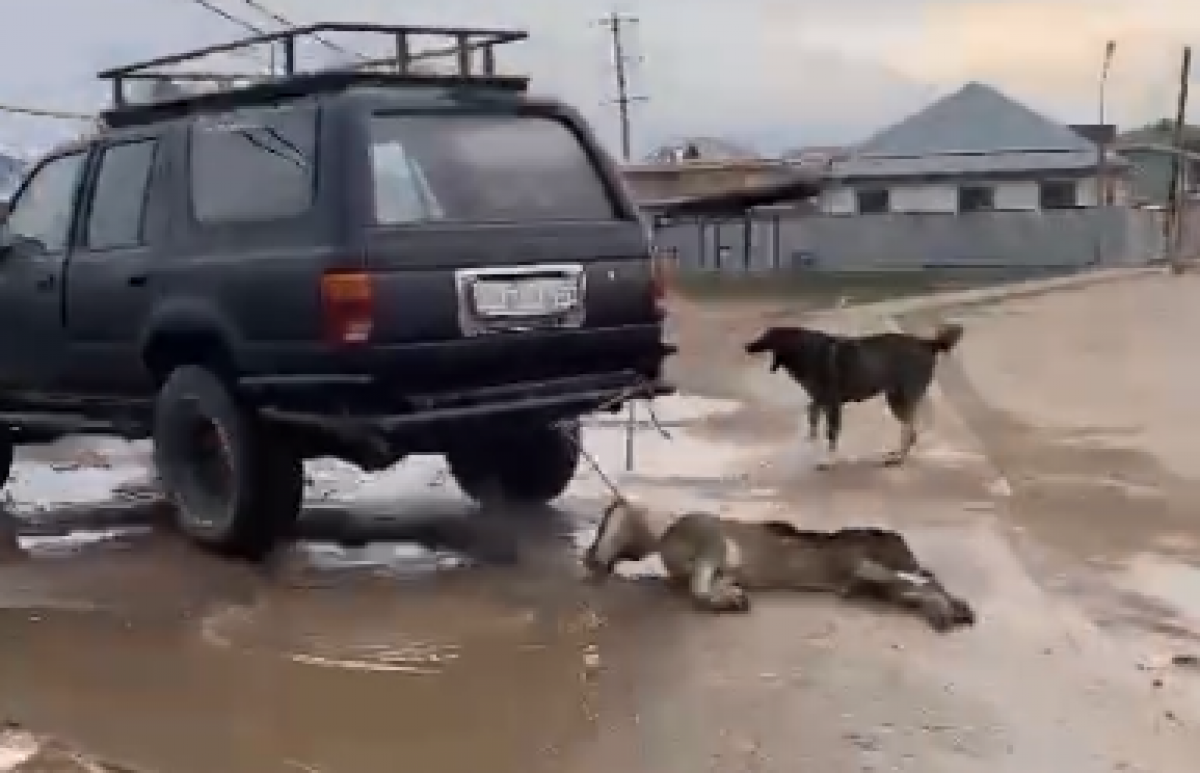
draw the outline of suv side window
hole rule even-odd
[[[573,128],[553,116],[492,113],[452,114],[412,114],[384,112],[373,115],[370,128],[376,223],[387,226],[439,221],[466,223],[512,222],[531,223],[610,220],[618,216],[617,208],[588,151]]]
[[[44,253],[57,253],[65,251],[69,243],[78,183],[88,155],[81,151],[49,160],[34,170],[12,204],[7,223],[11,235],[38,244]]]
[[[317,118],[315,110],[294,109],[246,111],[213,120],[200,120],[191,128],[190,155],[192,205],[196,220],[206,224],[279,220],[302,215],[312,206],[315,193]]]
[[[113,145],[103,150],[92,196],[85,237],[87,247],[98,250],[138,247],[143,241],[143,223],[147,190],[155,154],[156,142],[151,139]]]

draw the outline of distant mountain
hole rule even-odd
[[[1143,127],[1125,132],[1119,135],[1119,141],[1126,143],[1141,143],[1171,145],[1174,140],[1174,122],[1168,119],[1163,119]],[[1183,143],[1186,148],[1193,151],[1200,152],[1200,125],[1184,125],[1183,138]]]

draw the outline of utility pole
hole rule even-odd
[[[637,24],[639,19],[614,11],[598,22],[608,30],[611,40],[611,47],[614,64],[617,95],[615,100],[618,110],[620,125],[622,158],[626,163],[632,160],[632,135],[630,113],[630,106],[635,103],[645,102],[646,98],[629,94],[628,70],[627,66],[632,60],[626,51],[624,35],[626,25]]]
[[[1116,48],[1116,40],[1110,40],[1106,44],[1100,77],[1098,101],[1099,113],[1099,125],[1098,129],[1100,136],[1097,145],[1097,196],[1096,205],[1102,207],[1113,203],[1110,196],[1110,182],[1108,178],[1107,162],[1108,148],[1106,106],[1106,91],[1108,78]]]
[[[1172,273],[1182,273],[1183,267],[1178,254],[1181,240],[1182,216],[1184,205],[1184,189],[1183,158],[1187,107],[1191,66],[1192,50],[1190,46],[1184,48],[1181,66],[1177,107],[1172,144],[1173,148],[1171,182],[1168,194],[1168,209],[1164,234],[1164,243]]]

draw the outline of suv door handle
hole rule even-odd
[[[128,285],[135,287],[141,287],[146,285],[148,281],[148,274],[136,274],[128,277]]]
[[[48,274],[40,277],[35,281],[35,289],[44,291],[53,289],[55,285],[55,276],[52,274]]]

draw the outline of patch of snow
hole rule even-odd
[[[56,469],[50,463],[19,461],[14,463],[12,474],[6,489],[9,496],[19,509],[41,509],[55,506],[107,501],[112,499],[115,490],[123,484],[144,476],[145,468],[141,465],[124,465],[105,468]]]
[[[103,530],[76,530],[66,535],[42,536],[22,536],[18,538],[19,545],[25,550],[42,555],[65,554],[73,553],[82,548],[94,546],[126,537],[150,533],[150,527],[123,527]]]
[[[677,426],[668,439],[649,426],[636,427],[632,471],[626,470],[626,428],[619,424],[584,427],[583,449],[623,492],[645,499],[650,505],[672,511],[721,508],[705,490],[704,482],[741,482],[756,450],[751,446],[698,439]],[[111,501],[121,487],[145,479],[151,469],[149,445],[110,438],[70,438],[53,445],[23,448],[7,490],[18,510],[34,512],[59,506]],[[307,463],[308,498],[374,506],[412,498],[428,501],[465,502],[441,457],[415,456],[379,473],[364,473],[353,466],[333,459],[320,459]],[[408,544],[380,544],[357,549],[327,544],[303,545],[308,563],[314,567],[385,566],[419,571],[465,565],[465,558]],[[671,395],[656,401],[656,411],[664,421],[687,421],[736,409],[738,402]],[[69,536],[22,538],[23,546],[41,551],[71,550],[130,533],[123,529],[76,532]],[[610,490],[586,459],[566,495],[572,499],[606,500]],[[581,546],[591,539],[588,528],[575,537]],[[72,463],[85,457],[92,463]]]
[[[1125,585],[1159,600],[1175,610],[1192,624],[1200,623],[1200,571],[1194,567],[1167,561],[1159,557],[1148,555],[1136,556],[1130,563],[1125,574]]]
[[[348,548],[329,543],[314,542],[296,546],[303,556],[307,565],[316,570],[367,568],[377,567],[397,571],[404,574],[461,568],[471,565],[468,558],[447,551],[431,550],[420,545],[409,543],[375,543],[359,548]]]
[[[643,426],[635,429],[634,471],[625,471],[626,431],[623,425],[584,426],[583,448],[615,484],[622,488],[636,489],[639,483],[660,479],[668,482],[673,477],[685,474],[690,478],[719,478],[735,474],[751,454],[744,445],[701,441],[689,436],[685,430],[673,430],[669,439],[662,436],[657,430]],[[434,494],[456,499],[462,496],[454,484],[443,458],[430,456],[419,456],[406,459],[390,469],[377,473],[363,473],[349,465],[330,459],[315,460],[307,468],[314,487],[321,497],[364,503],[376,503],[414,495],[427,498]],[[684,396],[671,396],[656,400],[656,411],[664,421],[680,421],[729,412],[736,402]],[[579,496],[604,496],[608,491],[598,474],[585,459],[568,493]]]
[[[8,773],[15,770],[34,756],[41,749],[41,744],[33,734],[19,730],[1,730],[0,735],[0,773]]]

